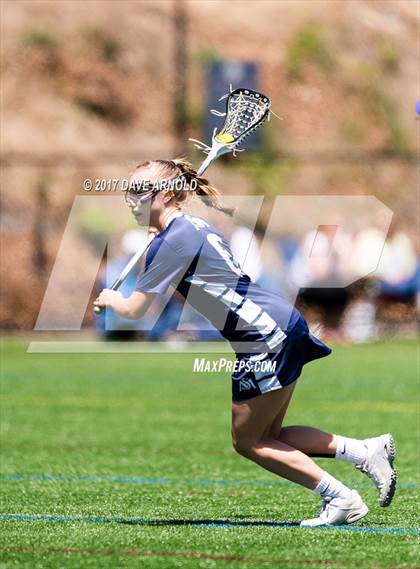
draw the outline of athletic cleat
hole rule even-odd
[[[312,527],[349,524],[356,522],[365,516],[369,511],[367,506],[363,501],[359,494],[353,489],[349,498],[343,498],[339,497],[333,498],[328,497],[324,498],[320,512],[318,517],[301,521],[300,527]]]
[[[367,439],[363,441],[367,449],[367,456],[364,462],[360,465],[356,465],[356,468],[367,475],[373,482],[379,492],[379,502],[380,506],[385,507],[389,506],[393,498],[395,492],[397,479],[397,474],[393,466],[396,452],[393,438],[391,434],[385,434],[378,437]]]

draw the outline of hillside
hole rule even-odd
[[[413,108],[418,95],[418,3],[410,0],[371,1],[367,0],[262,0],[192,0],[185,2],[188,21],[185,43],[188,50],[187,133],[200,139],[202,119],[207,110],[205,87],[205,64],[222,58],[259,63],[261,89],[272,97],[273,108],[284,120],[273,119],[264,131],[266,140],[260,154],[212,166],[211,177],[224,193],[307,194],[374,194],[395,211],[397,217],[412,233],[417,222],[414,193],[416,177],[415,162],[419,148],[418,127]],[[174,2],[170,0],[117,1],[92,0],[88,2],[24,0],[3,0],[1,24],[2,110],[1,142],[3,175],[3,299],[1,324],[10,327],[32,327],[74,196],[82,193],[83,178],[125,178],[133,164],[151,157],[172,157],[178,150],[174,128],[174,92],[177,79],[174,69]],[[80,247],[81,264],[90,262],[90,250]],[[195,163],[199,157],[191,151]]]

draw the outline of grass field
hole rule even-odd
[[[333,356],[306,366],[288,413],[285,424],[307,424],[361,438],[391,431],[396,439],[399,484],[393,504],[385,510],[378,506],[376,492],[368,480],[349,464],[321,458],[319,464],[359,491],[370,507],[370,514],[357,524],[343,528],[302,529],[292,524],[315,513],[319,500],[312,493],[281,480],[234,453],[230,441],[230,377],[192,373],[193,354],[166,354],[144,355],[26,354],[26,343],[8,339],[3,342],[2,370],[1,567],[53,568],[118,567],[165,568],[264,567],[417,567],[420,558],[418,513],[419,389],[415,342],[392,342],[352,347],[336,347]]]

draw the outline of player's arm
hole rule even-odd
[[[103,289],[94,303],[95,306],[112,308],[118,315],[124,318],[135,320],[141,318],[146,313],[152,302],[155,296],[155,294],[134,291],[129,298],[125,298],[119,291],[115,291],[110,289]]]

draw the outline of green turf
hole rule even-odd
[[[395,435],[400,486],[390,509],[379,508],[375,489],[349,464],[321,458],[319,464],[347,483],[356,485],[370,507],[370,515],[356,525],[365,531],[265,526],[258,522],[293,522],[313,515],[319,503],[315,495],[294,485],[277,484],[280,480],[232,452],[230,440],[230,379],[224,375],[192,373],[193,354],[71,355],[26,353],[26,343],[6,339],[3,344],[2,389],[2,455],[1,466],[2,512],[6,514],[63,517],[61,521],[1,519],[1,569],[12,567],[44,568],[71,567],[207,568],[232,566],[244,568],[274,566],[284,568],[325,566],[339,569],[343,567],[414,567],[419,560],[418,535],[385,533],[388,528],[417,529],[418,491],[419,391],[415,342],[393,342],[367,346],[337,347],[330,358],[306,366],[286,418],[286,423],[308,424],[359,438],[390,431]],[[215,520],[234,522],[228,527],[211,526]],[[118,518],[132,523],[104,523]],[[256,525],[234,525],[248,520]],[[50,480],[38,479],[49,474]]]

